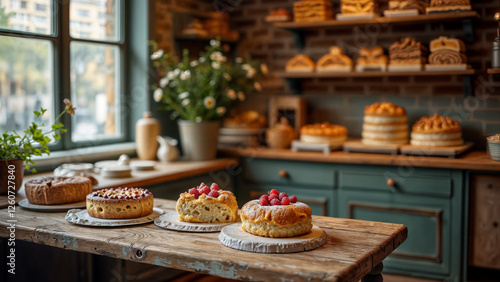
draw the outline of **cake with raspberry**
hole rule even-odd
[[[28,202],[32,204],[43,205],[52,205],[65,204],[84,201],[87,195],[92,192],[92,181],[85,177],[77,176],[65,177],[67,176],[47,176],[43,177],[40,177],[30,180],[25,183],[25,191]]]
[[[388,102],[378,102],[366,107],[364,113],[364,120],[362,132],[362,143],[366,145],[374,145],[378,146],[385,145],[391,145],[408,144],[408,124],[406,110],[398,105]]]
[[[242,208],[240,214],[243,230],[251,234],[265,237],[280,238],[295,237],[309,233],[312,228],[312,211],[310,207],[304,203],[298,202],[296,196],[289,196],[283,192],[279,193],[276,189],[272,189],[268,194],[262,195],[259,200],[253,200],[246,203]]]
[[[328,121],[323,123],[318,123],[306,125],[301,127],[300,134],[300,141],[308,143],[325,143],[331,145],[342,145],[347,139],[347,131],[346,127],[329,123]]]
[[[460,123],[452,118],[436,115],[433,116],[420,118],[412,127],[411,138],[411,144],[418,146],[456,146],[463,145],[463,141],[462,136]]]
[[[146,189],[140,188],[135,188],[121,187],[119,188],[108,188],[97,191],[87,195],[86,204],[87,211],[90,216],[103,219],[128,219],[137,218],[149,215],[153,212],[154,202],[152,193]]]
[[[238,218],[238,206],[237,201],[233,193],[229,191],[220,189],[217,183],[213,183],[209,188],[205,183],[201,183],[199,186],[191,188],[188,192],[182,193],[177,201],[176,210],[180,221],[198,223],[228,223],[235,222]]]

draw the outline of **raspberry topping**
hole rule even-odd
[[[211,190],[220,190],[219,187],[220,186],[216,183],[212,183],[210,187]]]
[[[263,195],[267,197],[261,197],[259,201],[259,204],[262,206],[268,206],[269,204],[268,200],[267,195]]]
[[[195,198],[198,198],[200,194],[199,190],[195,188],[191,188],[190,190],[189,188],[189,193],[195,196]]]
[[[287,197],[283,197],[281,200],[281,204],[284,205],[289,205],[290,203],[290,199]]]
[[[269,191],[270,196],[272,194],[277,194],[278,196],[279,192],[275,189],[271,189],[273,190]]]
[[[275,198],[271,200],[270,203],[272,206],[279,205],[281,205],[281,203],[279,199],[277,198]]]
[[[198,189],[200,193],[200,194],[204,194],[208,195],[210,192],[211,191],[209,187],[205,185],[206,186],[203,186]]]
[[[263,194],[259,199],[259,203],[261,206],[274,205],[289,205],[297,202],[297,197],[293,195],[289,197],[285,192],[279,192],[275,189],[273,189],[267,193],[270,195]]]
[[[219,194],[218,190],[211,190],[208,195],[208,196],[216,198],[220,195]]]
[[[280,194],[279,192],[279,197],[280,201],[285,197],[289,198],[288,197],[288,196],[285,192],[281,192]]]
[[[292,203],[296,203],[297,201],[297,197],[293,195],[289,197],[290,202]]]
[[[274,199],[278,199],[279,201],[279,197],[278,194],[270,194],[270,197],[269,195],[268,199],[270,202]]]

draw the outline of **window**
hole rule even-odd
[[[77,15],[80,17],[89,17],[89,13],[90,14],[88,10],[77,9]]]
[[[127,129],[123,125],[123,119],[129,118],[121,111],[125,92],[123,80],[125,51],[122,23],[125,0],[64,1],[48,0],[21,1],[0,2],[0,70],[0,132],[8,130],[24,131],[34,119],[33,111],[42,107],[48,110],[44,122],[48,125],[64,107],[62,100],[69,97],[77,110],[76,115],[64,117],[63,124],[71,123],[70,132],[62,135],[62,139],[51,146],[56,149],[61,149],[91,145],[114,143],[126,140]],[[74,20],[82,15],[79,11],[86,11],[89,22]],[[16,9],[23,6],[23,1],[25,6],[34,7],[34,10],[24,10],[20,14]],[[105,33],[99,28],[102,24],[110,27]],[[34,19],[25,25],[19,20]],[[106,13],[106,17],[98,18],[99,13]],[[45,14],[38,13],[43,7]],[[107,12],[105,7],[112,7]],[[69,22],[62,21],[69,18]]]

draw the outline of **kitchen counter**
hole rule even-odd
[[[349,153],[341,151],[334,151],[328,154],[324,154],[321,152],[310,152],[304,151],[298,152],[294,152],[288,149],[250,148],[224,148],[219,150],[220,155],[228,157],[237,157],[258,158],[316,162],[354,164],[373,165],[378,165],[414,167],[440,168],[470,170],[491,171],[500,171],[500,162],[493,161],[485,151],[472,151],[464,154],[456,158],[421,156],[391,155],[385,154]]]

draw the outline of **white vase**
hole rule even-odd
[[[158,145],[156,137],[161,134],[160,129],[160,125],[158,121],[152,117],[151,112],[147,112],[143,114],[143,118],[137,121],[136,126],[136,140],[137,154],[139,159],[144,160],[155,160],[158,147]]]
[[[217,147],[220,123],[219,121],[207,121],[198,123],[192,121],[178,120],[180,137],[183,153],[186,159],[196,161],[212,160],[216,158],[217,152]]]

